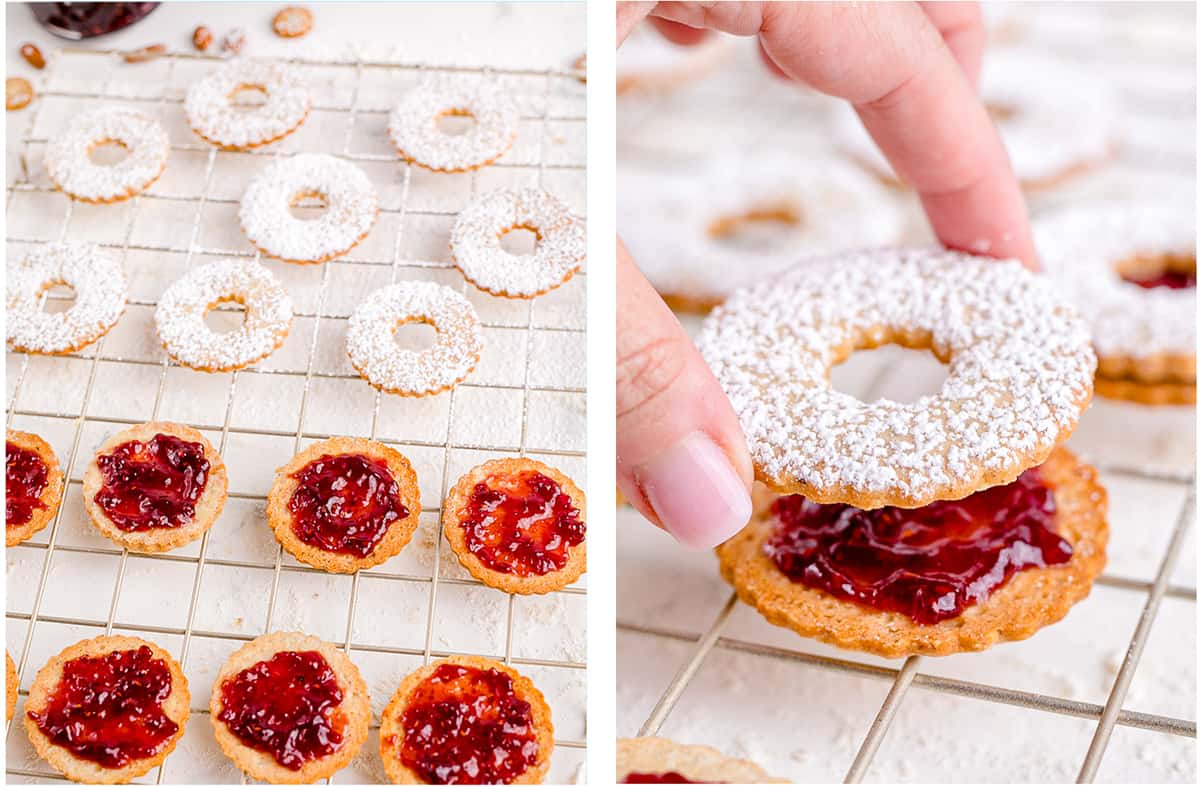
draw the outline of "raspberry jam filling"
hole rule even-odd
[[[522,576],[543,575],[563,568],[568,562],[570,549],[584,541],[586,526],[571,498],[556,481],[537,471],[526,471],[512,476],[493,476],[477,484],[460,514],[460,525],[463,529],[466,546],[486,567],[497,572]]]
[[[764,545],[765,554],[792,580],[883,611],[900,612],[920,624],[931,624],[960,615],[966,607],[979,603],[1004,584],[1016,571],[1065,563],[1072,557],[1072,546],[1053,531],[1056,509],[1053,491],[1043,481],[1038,469],[1031,469],[1010,484],[987,489],[957,501],[940,501],[918,509],[884,508],[867,511],[842,504],[818,505],[799,495],[780,497],[771,505],[777,528]]]
[[[129,441],[96,458],[103,480],[95,498],[96,502],[119,529],[125,532],[139,532],[159,528],[180,528],[192,522],[196,511],[195,506],[205,487],[210,466],[202,443],[185,441],[172,435],[158,434],[147,442]]]
[[[401,762],[428,784],[485,784],[510,783],[535,763],[540,752],[530,704],[517,696],[511,675],[495,669],[482,669],[452,664],[441,664],[413,693],[401,718],[404,734],[400,755]]]
[[[343,744],[344,715],[336,710],[344,698],[335,673],[321,654],[315,651],[282,651],[243,670],[221,685],[222,710],[218,717],[244,745],[256,750],[270,753],[278,764],[291,770],[300,770],[307,762],[337,752]]]
[[[28,716],[53,743],[68,750],[76,757],[95,762],[106,768],[121,768],[134,761],[155,756],[178,731],[178,725],[164,714],[162,704],[172,693],[172,677],[165,660],[155,657],[149,646],[131,650],[115,651],[96,657],[80,657],[65,663],[60,681],[51,691],[45,708],[42,712],[29,711]]]
[[[292,529],[298,539],[309,545],[326,551],[348,554],[362,558],[370,554],[384,537],[391,523],[406,517],[410,514],[400,499],[400,488],[383,461],[356,454],[323,455],[291,476],[298,482],[288,504],[292,517]]]
[[[678,772],[672,771],[658,774],[644,773],[628,773],[621,783],[642,783],[646,784],[661,783],[700,783],[688,779]],[[722,782],[703,782],[706,783],[724,783]]]
[[[1196,275],[1195,271],[1188,272],[1184,271],[1169,271],[1140,277],[1129,275],[1121,277],[1126,281],[1147,289],[1163,288],[1172,289],[1193,289],[1196,285]]]
[[[49,472],[45,463],[37,452],[31,451],[6,441],[6,479],[5,484],[6,506],[6,528],[25,526],[32,519],[34,511],[46,507],[40,498],[48,483]]]

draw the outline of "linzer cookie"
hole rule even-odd
[[[576,580],[586,570],[586,503],[584,494],[564,473],[527,457],[490,460],[466,473],[449,492],[443,506],[443,527],[447,540],[463,567],[483,583],[509,593],[538,594],[560,589]]]
[[[383,563],[406,547],[417,527],[421,509],[417,477],[408,460],[397,451],[381,443],[361,438],[335,437],[311,445],[278,470],[268,498],[267,515],[276,538],[287,551],[303,563],[331,572],[350,573]]]
[[[188,123],[196,134],[209,143],[225,149],[240,150],[254,148],[281,139],[296,130],[308,115],[311,103],[309,93],[296,72],[287,66],[270,62],[237,59],[216,69],[190,87],[184,102],[184,110]],[[246,90],[257,91],[265,96],[263,104],[252,108],[239,107],[234,104],[235,94]]]
[[[24,708],[24,724],[33,748],[48,763],[72,781],[94,784],[127,783],[161,764],[182,736],[189,714],[190,695],[186,678],[176,660],[159,646],[134,636],[101,636],[69,646],[52,659],[36,674]]]
[[[553,729],[550,710],[538,688],[514,669],[485,657],[453,656],[430,664],[406,676],[382,714],[379,734],[381,759],[390,782],[401,784],[540,784],[547,770],[553,746]]]
[[[685,783],[718,784],[786,783],[786,780],[774,778],[753,762],[729,757],[708,746],[681,744],[661,737],[641,737],[630,739],[618,739],[616,747],[616,779],[618,783]]]
[[[65,131],[53,137],[46,148],[44,160],[48,177],[61,190],[74,199],[94,203],[111,203],[127,199],[142,192],[158,179],[166,166],[170,145],[168,135],[158,121],[139,111],[123,108],[103,108],[78,115],[69,123]],[[110,165],[96,163],[90,157],[94,148],[104,143],[115,143],[125,150],[125,158]]]
[[[53,519],[61,504],[63,492],[63,475],[57,458],[49,444],[36,434],[7,430],[5,455],[6,467],[5,491],[6,509],[6,546],[13,546],[26,540],[46,526]]]
[[[424,84],[411,91],[389,115],[387,131],[393,145],[401,156],[410,162],[431,170],[445,172],[459,172],[477,169],[492,163],[510,149],[516,137],[519,115],[515,102],[491,83],[483,83],[468,88],[433,84]],[[448,116],[466,117],[472,120],[470,128],[459,134],[446,133],[438,126],[441,119]]]
[[[1084,321],[1045,278],[1032,274],[1015,261],[1001,261],[941,250],[894,249],[846,253],[810,262],[778,277],[738,292],[708,317],[697,344],[738,414],[759,480],[781,494],[802,494],[815,502],[840,502],[867,509],[884,506],[919,507],[934,501],[961,498],[981,488],[1008,483],[1043,460],[1072,432],[1091,397],[1096,362]],[[930,350],[949,367],[942,391],[906,405],[885,399],[869,404],[832,389],[828,371],[855,351],[890,343]]]

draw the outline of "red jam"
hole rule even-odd
[[[6,527],[20,527],[31,521],[35,510],[46,508],[40,497],[48,484],[49,470],[39,454],[6,441],[6,478],[5,485],[6,507]]]
[[[685,777],[677,772],[671,771],[659,774],[641,773],[630,773],[626,775],[622,783],[643,783],[647,784],[660,783],[725,783],[723,782],[695,782]]]
[[[586,526],[571,498],[556,481],[537,471],[526,471],[515,476],[493,477],[477,484],[460,515],[466,546],[485,566],[497,572],[521,576],[542,575],[564,568],[569,559],[569,550],[584,541]]]
[[[159,434],[147,442],[132,441],[121,444],[110,452],[96,458],[102,477],[102,483],[95,500],[117,527],[124,532],[137,532],[160,528],[176,528],[188,525],[195,517],[195,506],[205,487],[210,466],[202,443],[188,442],[171,435]]]
[[[407,517],[409,512],[401,502],[399,486],[390,473],[385,462],[357,454],[322,455],[292,476],[298,483],[288,505],[293,517],[292,530],[302,542],[325,551],[349,554],[362,558],[370,554],[384,537],[391,523]]]
[[[820,505],[798,495],[779,497],[771,507],[779,525],[764,545],[765,554],[792,580],[881,610],[903,613],[919,624],[931,624],[960,615],[964,609],[985,599],[1019,570],[1065,563],[1072,557],[1072,546],[1053,531],[1056,509],[1053,493],[1033,468],[1008,485],[986,489],[961,500],[937,502],[916,510],[888,507],[866,511],[842,504]]]
[[[1140,277],[1131,275],[1121,277],[1126,281],[1147,289],[1161,288],[1174,289],[1191,289],[1196,287],[1196,271],[1173,271],[1169,270],[1159,273]]]
[[[342,747],[345,717],[336,710],[344,698],[335,673],[321,654],[315,651],[282,651],[245,669],[223,683],[221,687],[222,710],[218,717],[244,745],[256,750],[270,753],[279,765],[292,770],[299,770],[308,762],[336,752]]]
[[[29,711],[28,716],[53,743],[68,750],[76,757],[95,762],[106,768],[121,768],[134,761],[155,756],[178,731],[178,725],[164,714],[162,704],[172,693],[172,678],[169,668],[163,659],[155,657],[150,647],[142,646],[134,650],[113,651],[102,656],[77,658],[66,663],[59,683],[51,690],[46,707],[42,712]]]
[[[508,784],[525,772],[537,760],[539,748],[530,704],[517,696],[511,676],[499,670],[475,668],[452,664],[442,664],[413,692],[401,720],[404,732],[400,755],[401,762],[428,784]]]

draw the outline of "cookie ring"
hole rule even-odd
[[[10,721],[13,717],[16,705],[18,700],[19,682],[19,677],[17,673],[16,667],[10,655],[6,652],[6,721]]]
[[[250,60],[237,60],[217,68],[189,88],[184,103],[184,110],[188,123],[196,134],[206,141],[223,149],[242,150],[261,146],[282,138],[296,130],[306,120],[311,104],[308,90],[293,70],[280,64]],[[249,111],[240,111],[229,101],[236,92],[249,89],[265,94],[265,103]]]
[[[278,470],[267,500],[267,516],[275,537],[288,553],[305,564],[333,573],[351,573],[383,563],[401,552],[409,542],[418,525],[421,508],[417,476],[408,459],[396,450],[379,442],[362,438],[334,437],[311,445]],[[406,515],[387,524],[384,534],[366,555],[336,551],[302,540],[295,530],[296,519],[290,505],[301,484],[296,476],[319,460],[347,455],[361,456],[382,464],[397,487],[397,501],[407,511]],[[353,488],[350,483],[344,489]]]
[[[616,782],[621,783],[632,783],[627,781],[633,775],[657,777],[679,776],[688,782],[711,784],[723,783],[736,784],[771,783],[787,783],[786,780],[774,778],[758,765],[748,760],[732,758],[709,746],[682,744],[662,737],[641,737],[629,739],[618,739],[616,746]],[[664,783],[674,780],[670,778],[659,778]]]
[[[220,372],[243,368],[268,356],[283,343],[288,333],[293,313],[292,301],[273,274],[257,262],[238,259],[223,259],[197,267],[168,287],[161,297],[155,311],[155,326],[164,349],[178,363],[201,371]],[[212,308],[223,302],[237,302],[245,307],[244,324],[231,332],[217,333],[204,323],[205,317]]]
[[[119,262],[97,246],[74,242],[53,242],[31,252],[17,262],[10,261],[7,266],[7,322],[8,344],[14,351],[45,354],[66,354],[75,352],[97,340],[110,330],[124,311],[128,293],[125,274]],[[41,301],[43,293],[59,283],[70,286],[75,291],[75,301],[66,311],[55,313],[43,312]]]
[[[6,546],[13,546],[26,540],[41,530],[53,519],[61,504],[64,490],[62,470],[52,447],[38,435],[19,431],[6,430]],[[20,467],[21,460],[35,459],[40,461],[43,470],[36,476],[45,476],[35,502],[31,502],[27,519],[15,525],[8,521],[9,517],[18,513],[12,494],[16,474],[29,469]],[[20,452],[12,452],[11,447],[17,448]]]
[[[177,548],[203,536],[220,514],[227,496],[227,471],[219,454],[201,433],[188,426],[167,422],[151,422],[131,427],[108,438],[97,450],[82,479],[84,504],[92,524],[105,536],[119,546],[139,553],[158,553]],[[100,459],[109,455],[126,443],[139,442],[143,448],[159,434],[202,446],[204,460],[208,462],[207,479],[193,504],[194,512],[187,523],[177,527],[155,527],[139,530],[124,530],[117,525],[96,497],[105,487],[105,477],[99,466]]]
[[[534,187],[516,190],[496,190],[478,197],[459,213],[451,232],[450,249],[453,260],[466,279],[479,289],[494,295],[513,298],[531,298],[561,286],[579,270],[587,257],[584,221],[571,213],[565,204],[551,193]],[[506,233],[518,229],[530,231],[536,235],[536,247],[531,255],[515,255],[502,248],[499,241]]]
[[[576,581],[586,569],[586,541],[580,532],[578,542],[565,547],[565,559],[559,558],[563,565],[543,571],[522,573],[514,570],[503,571],[481,559],[480,550],[487,546],[486,533],[469,545],[464,521],[473,495],[481,484],[495,493],[497,481],[506,489],[519,483],[518,479],[522,474],[537,473],[551,479],[568,499],[563,505],[575,508],[574,519],[582,525],[586,520],[586,499],[582,490],[568,477],[559,470],[532,459],[522,457],[490,460],[465,473],[450,490],[442,507],[443,529],[449,544],[462,566],[473,576],[489,586],[508,593],[527,594],[541,594],[558,590]],[[521,512],[521,524],[517,529],[518,533],[527,532],[546,518],[544,514],[536,515]],[[496,511],[492,511],[488,521],[480,525],[481,530],[487,531],[498,526]],[[557,529],[550,538],[566,540]],[[512,541],[504,539],[503,543],[511,545]],[[522,545],[530,546],[526,540]]]
[[[535,759],[531,766],[507,783],[516,784],[535,784],[541,782],[547,770],[554,745],[551,711],[542,694],[531,680],[512,668],[492,659],[476,656],[452,656],[432,662],[405,677],[381,715],[379,734],[380,754],[389,781],[396,784],[416,784],[429,783],[402,762],[399,752],[403,745],[405,737],[403,718],[414,695],[439,668],[446,665],[460,666],[468,669],[503,673],[510,679],[515,695],[529,704],[533,731],[537,746]]]
[[[154,643],[135,637],[110,635],[84,640],[65,648],[39,670],[32,684],[25,704],[24,725],[31,743],[39,755],[56,770],[73,781],[94,784],[113,784],[126,783],[160,765],[174,749],[182,736],[189,716],[190,695],[187,681],[178,662],[166,651]],[[53,691],[59,686],[64,674],[64,668],[71,662],[81,658],[100,658],[115,652],[128,651],[141,652],[142,647],[149,650],[147,658],[162,662],[169,674],[170,691],[160,702],[161,711],[177,728],[171,736],[160,744],[160,749],[152,755],[135,759],[120,767],[109,768],[91,760],[79,757],[50,738],[31,717],[29,713],[45,713]]]
[[[141,112],[122,108],[102,108],[74,117],[64,132],[54,137],[47,146],[44,159],[47,174],[56,187],[74,199],[91,203],[111,203],[127,199],[142,192],[157,180],[165,168],[170,147],[168,135],[158,121]],[[126,150],[127,157],[110,166],[94,163],[89,156],[95,146],[113,142]]]
[[[321,263],[345,254],[367,236],[375,221],[379,210],[376,191],[365,173],[352,163],[329,155],[304,153],[272,162],[251,181],[241,201],[238,218],[250,242],[266,255],[294,263]],[[303,220],[292,215],[289,209],[302,199],[318,196],[326,205],[325,214],[313,220]]]
[[[1177,202],[1125,204],[1117,202],[1104,205],[1064,209],[1034,222],[1034,238],[1045,270],[1088,322],[1098,358],[1098,375],[1111,381],[1124,380],[1145,384],[1196,382],[1196,290],[1194,285],[1179,289],[1140,286],[1128,279],[1147,281],[1166,272],[1195,275],[1196,235],[1195,213],[1190,199]]]
[[[401,157],[424,168],[441,172],[460,172],[477,169],[491,164],[509,150],[516,138],[519,115],[517,104],[490,84],[481,84],[467,89],[443,88],[430,84],[423,84],[405,96],[389,115],[387,130],[389,138]],[[472,128],[461,134],[449,134],[438,128],[438,121],[444,116],[464,116],[472,118],[475,122]]]
[[[464,296],[447,286],[425,281],[410,281],[394,284],[374,292],[349,317],[347,332],[347,352],[352,365],[373,387],[387,392],[410,396],[432,395],[454,387],[472,372],[480,356],[482,343],[478,317],[474,308]],[[434,346],[420,351],[400,349],[393,338],[396,328],[407,323],[424,323],[432,326],[438,334]]]
[[[899,241],[905,221],[897,203],[875,179],[832,154],[796,156],[759,150],[757,159],[731,155],[685,173],[625,173],[619,176],[618,224],[622,238],[642,273],[671,306],[707,312],[737,290],[795,266],[798,258],[845,250],[848,242],[858,247],[887,245]],[[733,244],[729,240],[741,227],[773,221],[788,228],[766,244]]]
[[[246,644],[227,659],[214,682],[209,706],[214,735],[223,753],[248,776],[274,784],[314,783],[344,768],[354,757],[367,739],[371,712],[367,687],[358,669],[343,650],[314,636],[297,632],[274,632],[260,636]],[[227,720],[222,718],[225,708],[225,687],[231,680],[282,653],[305,653],[316,651],[334,674],[343,699],[329,708],[326,719],[338,714],[337,724],[343,739],[335,751],[309,760],[296,770],[281,764],[272,752],[249,745],[231,729]]]
[[[1044,277],[1035,276],[1019,264],[935,249],[884,249],[843,254],[810,261],[781,276],[738,292],[708,317],[697,344],[729,398],[745,432],[758,479],[782,494],[800,493],[818,503],[840,502],[867,509],[890,505],[913,509],[936,500],[961,498],[979,489],[1012,481],[1026,468],[1039,464],[1073,429],[1091,397],[1095,360],[1085,323]],[[891,343],[931,351],[949,367],[942,390],[908,405],[884,400],[869,404],[831,389],[828,370],[855,351]]]

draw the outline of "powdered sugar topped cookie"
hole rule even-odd
[[[219,67],[189,88],[184,104],[184,110],[189,124],[196,133],[210,143],[226,149],[248,149],[275,141],[291,133],[303,123],[310,109],[309,92],[294,70],[284,65],[262,61],[238,59]],[[265,103],[250,110],[237,109],[232,101],[234,94],[244,90],[255,90],[265,95]]]
[[[45,164],[48,176],[56,186],[74,199],[96,203],[111,203],[129,198],[144,191],[160,176],[165,167],[169,151],[169,138],[158,121],[139,111],[123,108],[103,108],[76,116],[64,132],[51,139],[45,151]],[[126,156],[115,164],[107,165],[94,162],[90,156],[94,148],[104,143],[116,143],[126,151]]]
[[[127,298],[127,282],[121,265],[105,251],[93,245],[74,242],[57,242],[48,244],[16,261],[10,260],[7,266],[7,292],[6,303],[8,344],[14,350],[33,353],[62,354],[74,352],[103,336],[116,322],[124,310]],[[41,295],[59,283],[73,287],[76,301],[65,311],[51,314],[41,309]]]
[[[427,83],[408,93],[389,116],[388,135],[400,155],[411,162],[435,171],[454,172],[476,169],[491,163],[508,151],[516,138],[519,115],[516,103],[490,82],[472,86]],[[440,119],[447,116],[463,116],[473,119],[472,127],[460,134],[448,134],[439,127]]]
[[[845,253],[806,263],[785,274],[736,293],[707,319],[697,344],[737,411],[760,479],[780,493],[802,493],[816,502],[844,502],[863,509],[891,505],[914,508],[939,499],[955,499],[986,487],[1011,481],[1022,471],[1041,462],[1072,431],[1091,396],[1096,361],[1085,324],[1076,311],[1056,294],[1050,282],[1025,270],[1015,261],[1000,261],[935,249],[887,249]],[[855,351],[888,343],[929,349],[949,366],[943,390],[906,405],[885,399],[869,404],[832,389],[828,370]]]

